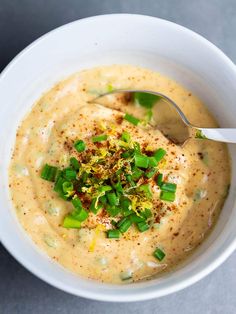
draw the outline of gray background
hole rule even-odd
[[[136,13],[157,16],[183,25],[201,34],[218,46],[236,63],[236,43],[235,39],[236,21],[236,0],[125,0],[63,0],[0,0],[0,72],[11,59],[22,49],[38,37],[56,27],[74,20],[89,16],[108,13]],[[41,313],[48,314],[61,313],[69,314],[78,313],[95,314],[140,313],[144,314],[155,313],[184,313],[188,314],[195,313],[223,313],[227,314],[236,313],[236,298],[235,294],[236,286],[236,252],[226,262],[213,273],[193,286],[182,291],[156,300],[126,304],[97,302],[69,295],[50,286],[35,277],[16,262],[0,244],[0,314],[30,313],[35,314]]]

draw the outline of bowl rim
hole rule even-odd
[[[143,301],[167,295],[181,290],[195,283],[206,276],[213,271],[219,266],[233,253],[236,248],[236,238],[231,241],[231,242],[215,260],[211,262],[205,267],[195,274],[191,275],[179,282],[160,290],[155,290],[153,286],[153,291],[141,292],[136,291],[131,295],[125,295],[107,294],[99,292],[92,292],[84,291],[83,288],[72,288],[53,277],[52,275],[48,276],[41,270],[21,254],[15,253],[13,246],[8,245],[7,237],[4,238],[0,231],[0,239],[1,243],[5,248],[19,263],[36,276],[51,285],[61,290],[77,296],[100,301],[119,302],[124,302]],[[36,47],[53,34],[79,23],[80,24],[86,23],[89,21],[97,21],[107,19],[111,17],[116,18],[142,19],[155,21],[174,28],[189,35],[205,46],[218,56],[236,75],[236,66],[219,48],[199,34],[185,27],[167,20],[147,15],[135,14],[120,13],[116,14],[108,14],[91,16],[89,17],[76,20],[58,27],[41,36],[26,47],[13,58],[0,74],[0,84],[4,80],[11,68],[20,61],[21,57],[29,52]]]

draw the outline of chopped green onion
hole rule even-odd
[[[71,215],[76,219],[81,222],[87,219],[88,217],[88,213],[84,208],[80,208],[75,210],[74,210]]]
[[[87,180],[89,176],[89,175],[90,174],[85,171],[84,170],[81,176],[81,179],[83,183],[86,183]]]
[[[77,171],[80,169],[80,165],[78,161],[75,157],[71,157],[70,160],[70,164],[73,169]]]
[[[161,191],[160,198],[162,200],[172,202],[175,200],[175,193],[171,192],[163,191]]]
[[[100,202],[104,205],[108,204],[107,203],[107,199],[105,195],[102,195],[99,199]]]
[[[164,174],[159,173],[157,177],[157,185],[160,187],[162,185],[163,175]]]
[[[116,191],[116,192],[121,193],[123,193],[123,188],[121,182],[120,181],[118,182],[115,184],[114,183],[114,187]]]
[[[137,225],[138,228],[140,232],[143,232],[148,230],[149,229],[149,225],[144,221],[140,221],[142,222],[138,222]]]
[[[164,191],[171,192],[175,193],[176,191],[177,185],[174,183],[163,182],[161,185],[161,190]]]
[[[124,281],[132,279],[133,276],[132,271],[128,270],[126,271],[122,271],[120,274],[120,278],[123,282]]]
[[[116,216],[120,213],[120,209],[118,207],[114,206],[108,206],[107,205],[106,210],[109,214],[111,217],[115,217]]]
[[[129,158],[133,156],[133,150],[128,150],[122,153],[121,154],[121,158]]]
[[[142,176],[143,172],[142,170],[136,167],[134,167],[132,171],[132,175],[131,176],[134,181],[138,181],[141,176]]]
[[[136,92],[134,94],[134,99],[135,103],[139,104],[139,105],[149,109],[153,108],[153,107],[161,98],[160,96],[154,95],[150,93]]]
[[[140,185],[138,189],[139,191],[144,192],[145,196],[150,199],[152,198],[152,194],[151,189],[149,184],[143,184],[145,185]]]
[[[54,191],[59,192],[64,191],[62,189],[62,185],[65,181],[66,180],[61,177],[59,177],[55,183],[54,187]]]
[[[105,186],[101,186],[98,188],[99,192],[106,192],[112,190],[112,187],[108,185],[103,185]]]
[[[132,223],[129,218],[125,218],[127,217],[124,218],[120,221],[119,222],[117,225],[121,233],[125,233],[130,227],[132,224]]]
[[[118,205],[119,203],[119,199],[114,192],[109,192],[111,193],[107,193],[106,196],[110,205],[113,206]]]
[[[131,123],[132,123],[132,124],[137,126],[139,124],[140,120],[132,115],[126,113],[124,117],[125,120]]]
[[[146,219],[150,218],[151,216],[152,218],[152,211],[148,208],[147,208],[141,213],[142,217],[144,217]]]
[[[74,148],[79,152],[83,152],[86,148],[86,146],[83,140],[77,140],[74,144]]]
[[[81,222],[76,219],[72,216],[71,215],[67,215],[64,219],[63,223],[63,227],[68,228],[81,228]]]
[[[149,167],[156,167],[158,163],[155,157],[149,157]]]
[[[135,223],[144,222],[145,220],[145,218],[143,217],[141,217],[133,213],[133,214],[129,216],[129,217],[131,221],[131,222]]]
[[[62,188],[63,192],[65,193],[69,191],[73,191],[73,183],[71,182],[65,181],[64,183],[63,181]]]
[[[115,172],[116,176],[119,176],[123,171],[124,170],[120,169]]]
[[[77,173],[76,171],[70,168],[67,168],[63,170],[63,174],[64,176],[67,180],[71,180],[76,179]]]
[[[127,180],[130,184],[130,185],[134,187],[136,185],[134,181],[132,180],[132,176],[129,174],[125,174],[125,176]]]
[[[124,131],[121,136],[121,140],[128,143],[130,141],[131,137],[129,133],[125,131]]]
[[[207,139],[207,137],[203,134],[202,130],[196,130],[195,137],[195,138],[202,139]]]
[[[134,148],[134,152],[137,153],[141,153],[141,148],[139,143],[137,142],[136,142],[133,144]]]
[[[149,162],[149,158],[145,155],[139,154],[135,154],[134,159],[135,157],[135,166],[137,167],[144,168],[148,168]]]
[[[129,216],[134,213],[133,212],[132,210],[131,210],[127,210],[123,211],[124,218],[125,217]]]
[[[159,248],[157,248],[154,252],[153,254],[155,258],[156,257],[159,261],[162,261],[164,258],[165,257],[165,253]]]
[[[123,211],[129,211],[131,208],[131,202],[128,198],[122,197],[120,200],[120,205]]]
[[[101,142],[107,140],[108,136],[104,134],[102,135],[100,135],[92,137],[92,142],[94,143]]]
[[[47,164],[45,164],[42,170],[41,174],[41,178],[48,181],[54,182],[56,177],[57,171],[57,167],[51,166]]]
[[[89,207],[90,211],[91,211],[96,215],[98,212],[102,207],[102,205],[98,204],[97,205],[96,207],[96,203],[99,203],[97,202],[97,198],[93,198],[90,205],[90,209]]]
[[[145,120],[148,124],[150,122],[153,116],[153,112],[152,109],[150,109],[146,111],[145,118]]]
[[[55,177],[55,181],[56,183],[58,179],[63,176],[63,171],[58,169]]]
[[[155,158],[158,163],[161,159],[164,159],[162,158],[166,155],[166,151],[163,149],[161,148],[159,149],[155,152],[153,157]]]
[[[111,220],[111,224],[115,227],[116,227],[117,223],[115,220]]]
[[[149,168],[145,174],[146,177],[150,179],[152,176],[153,178],[153,176],[157,171],[157,169],[155,168],[150,168],[150,170]]]
[[[114,238],[115,239],[120,238],[120,231],[117,229],[113,229],[115,230],[108,230],[107,233],[107,237],[111,239]]]
[[[78,198],[80,197],[77,197],[73,198],[71,202],[72,202],[73,206],[77,209],[78,209],[82,208],[82,204],[80,199]]]

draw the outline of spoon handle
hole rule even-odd
[[[229,143],[236,143],[236,128],[197,128],[197,130],[196,137],[201,138],[205,138],[213,140],[218,141]]]

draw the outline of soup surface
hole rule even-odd
[[[54,260],[73,272],[91,279],[114,283],[129,282],[151,278],[166,270],[170,270],[186,258],[204,239],[214,225],[225,200],[230,180],[230,163],[227,149],[224,144],[202,139],[191,138],[182,146],[175,145],[158,130],[150,126],[147,120],[158,117],[158,104],[152,108],[154,117],[150,118],[150,110],[137,104],[129,105],[129,99],[110,98],[112,109],[105,108],[88,102],[98,95],[113,89],[127,88],[146,89],[160,92],[168,96],[178,104],[191,122],[200,126],[215,127],[217,124],[202,102],[183,87],[171,79],[149,70],[131,66],[114,65],[91,69],[80,72],[59,83],[42,96],[22,122],[17,132],[15,145],[9,170],[9,184],[13,203],[21,224],[36,244]],[[67,171],[67,180],[60,192],[54,187],[55,183],[40,178],[45,164]],[[71,201],[80,198],[85,217],[76,222],[70,213],[77,208]],[[74,173],[69,166],[72,156],[79,164],[76,174],[77,178],[72,185],[68,177]],[[139,123],[126,118],[122,112],[127,112],[140,119]],[[127,209],[121,202],[126,198],[129,202]],[[148,157],[149,165],[145,165]],[[116,230],[109,234],[108,230]]]

